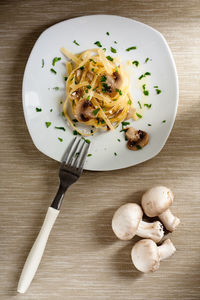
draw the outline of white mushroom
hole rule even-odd
[[[162,186],[157,186],[152,188],[145,192],[146,193],[142,196],[142,200],[141,204],[146,215],[150,217],[153,217],[158,216],[166,228],[168,230],[172,232],[179,224],[180,223],[180,219],[174,216],[169,209],[169,208],[172,204],[174,197],[172,191],[166,187]]]
[[[158,221],[151,223],[149,223],[142,221],[143,212],[141,208],[138,204],[134,203],[128,203],[124,205],[123,205],[117,209],[117,210],[114,214],[112,220],[112,228],[115,234],[119,239],[124,240],[128,240],[132,239],[135,235],[137,235],[144,238],[150,238],[156,242],[159,242],[162,238],[164,234],[163,228],[162,224]]]
[[[165,259],[169,257],[173,254],[175,253],[176,249],[170,239],[165,240],[161,246],[157,246],[155,242],[150,239],[142,239],[134,245],[132,249],[131,254],[132,261],[135,267],[140,271],[145,273],[149,272],[153,272],[159,269],[160,263],[160,261]]]

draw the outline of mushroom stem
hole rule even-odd
[[[171,209],[167,209],[167,210],[163,212],[163,213],[158,216],[159,218],[166,228],[168,230],[172,232],[179,224],[180,223],[180,219],[173,215],[171,211],[169,210]]]
[[[160,260],[163,260],[169,257],[175,253],[176,249],[174,245],[173,244],[170,239],[166,239],[161,246],[158,246],[158,253],[159,251]]]
[[[156,242],[157,243],[163,238],[164,234],[163,228],[162,224],[158,221],[156,221],[152,223],[144,222],[145,221],[140,221],[136,234],[141,237],[145,238],[149,238]]]

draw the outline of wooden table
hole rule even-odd
[[[61,1],[21,0],[15,1],[1,0],[0,9],[0,59],[0,90],[1,96],[0,107],[0,149],[1,167],[0,182],[1,186],[0,219],[0,299],[30,299],[105,300],[150,300],[185,300],[200,299],[200,199],[199,195],[200,181],[200,148],[199,51],[200,2],[197,0],[141,1],[111,1]],[[28,133],[24,120],[21,101],[21,88],[24,69],[30,51],[39,35],[48,27],[60,21],[77,16],[102,13],[121,15],[135,19],[154,27],[164,34],[172,50],[179,74],[180,94],[178,113],[174,127],[165,147],[157,157],[138,166],[111,172],[85,172],[79,181],[71,187],[65,198],[60,215],[50,237],[43,259],[33,283],[25,295],[17,295],[16,288],[20,273],[31,246],[41,226],[46,210],[56,191],[58,183],[58,163],[38,152],[34,146]],[[175,197],[172,211],[181,218],[181,224],[175,232],[170,235],[177,249],[175,255],[162,263],[158,272],[144,275],[135,270],[130,261],[130,251],[134,241],[124,242],[117,240],[110,229],[111,218],[115,209],[123,203],[134,201],[139,202],[143,191],[155,184],[166,185],[174,191]]]

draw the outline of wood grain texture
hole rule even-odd
[[[200,109],[199,89],[200,41],[199,35],[200,21],[200,2],[196,0],[179,0],[159,1],[155,0],[93,1],[52,1],[33,0],[23,1],[0,0],[0,92],[1,96],[0,105],[0,197],[1,201],[0,216],[0,300],[14,299],[41,300],[45,299],[90,300],[151,300],[187,300],[200,299],[200,200],[199,196],[200,186]],[[50,237],[43,259],[32,285],[26,295],[17,295],[16,290],[18,279],[27,255],[43,221],[46,210],[56,192],[58,181],[58,163],[41,154],[33,145],[25,125],[21,102],[21,87],[25,64],[31,49],[42,31],[57,22],[77,16],[100,13],[121,15],[138,20],[156,28],[166,37],[175,59],[179,76],[180,94],[179,108],[175,125],[165,147],[158,156],[138,166],[111,172],[85,172],[79,181],[71,187],[66,196],[58,219]],[[175,197],[173,212],[182,219],[179,228],[170,236],[177,249],[175,255],[161,264],[160,270],[153,274],[143,275],[135,270],[130,261],[130,251],[134,241],[125,242],[117,241],[112,232],[110,224],[113,212],[121,204],[132,201],[139,202],[143,191],[155,184],[166,185],[174,191]]]

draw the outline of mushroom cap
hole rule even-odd
[[[124,240],[129,240],[133,238],[137,231],[137,229],[142,218],[143,214],[141,207],[138,204],[134,203],[128,203],[124,205],[123,205],[117,209],[113,216],[112,221],[112,228],[115,234],[119,239]]]
[[[154,217],[159,215],[163,213],[165,211],[172,205],[173,199],[174,197],[172,192],[169,188],[162,186],[157,186],[148,190],[143,194],[141,204],[146,215],[150,217]]]
[[[90,120],[91,119],[96,118],[94,114],[93,113],[94,109],[93,104],[89,101],[83,98],[84,99],[79,100],[73,112],[76,119],[81,122],[86,122]]]
[[[140,271],[145,273],[149,272],[153,272],[157,270],[159,268],[160,264],[160,260],[159,255],[158,248],[155,242],[150,239],[142,239],[134,245],[132,249],[131,254],[132,261],[135,267]]]
[[[127,128],[125,129],[127,129],[126,133],[126,137],[128,138],[127,146],[129,150],[131,150],[136,151],[141,149],[147,145],[149,141],[149,136],[147,132],[140,130],[136,130],[135,128],[131,127]]]

